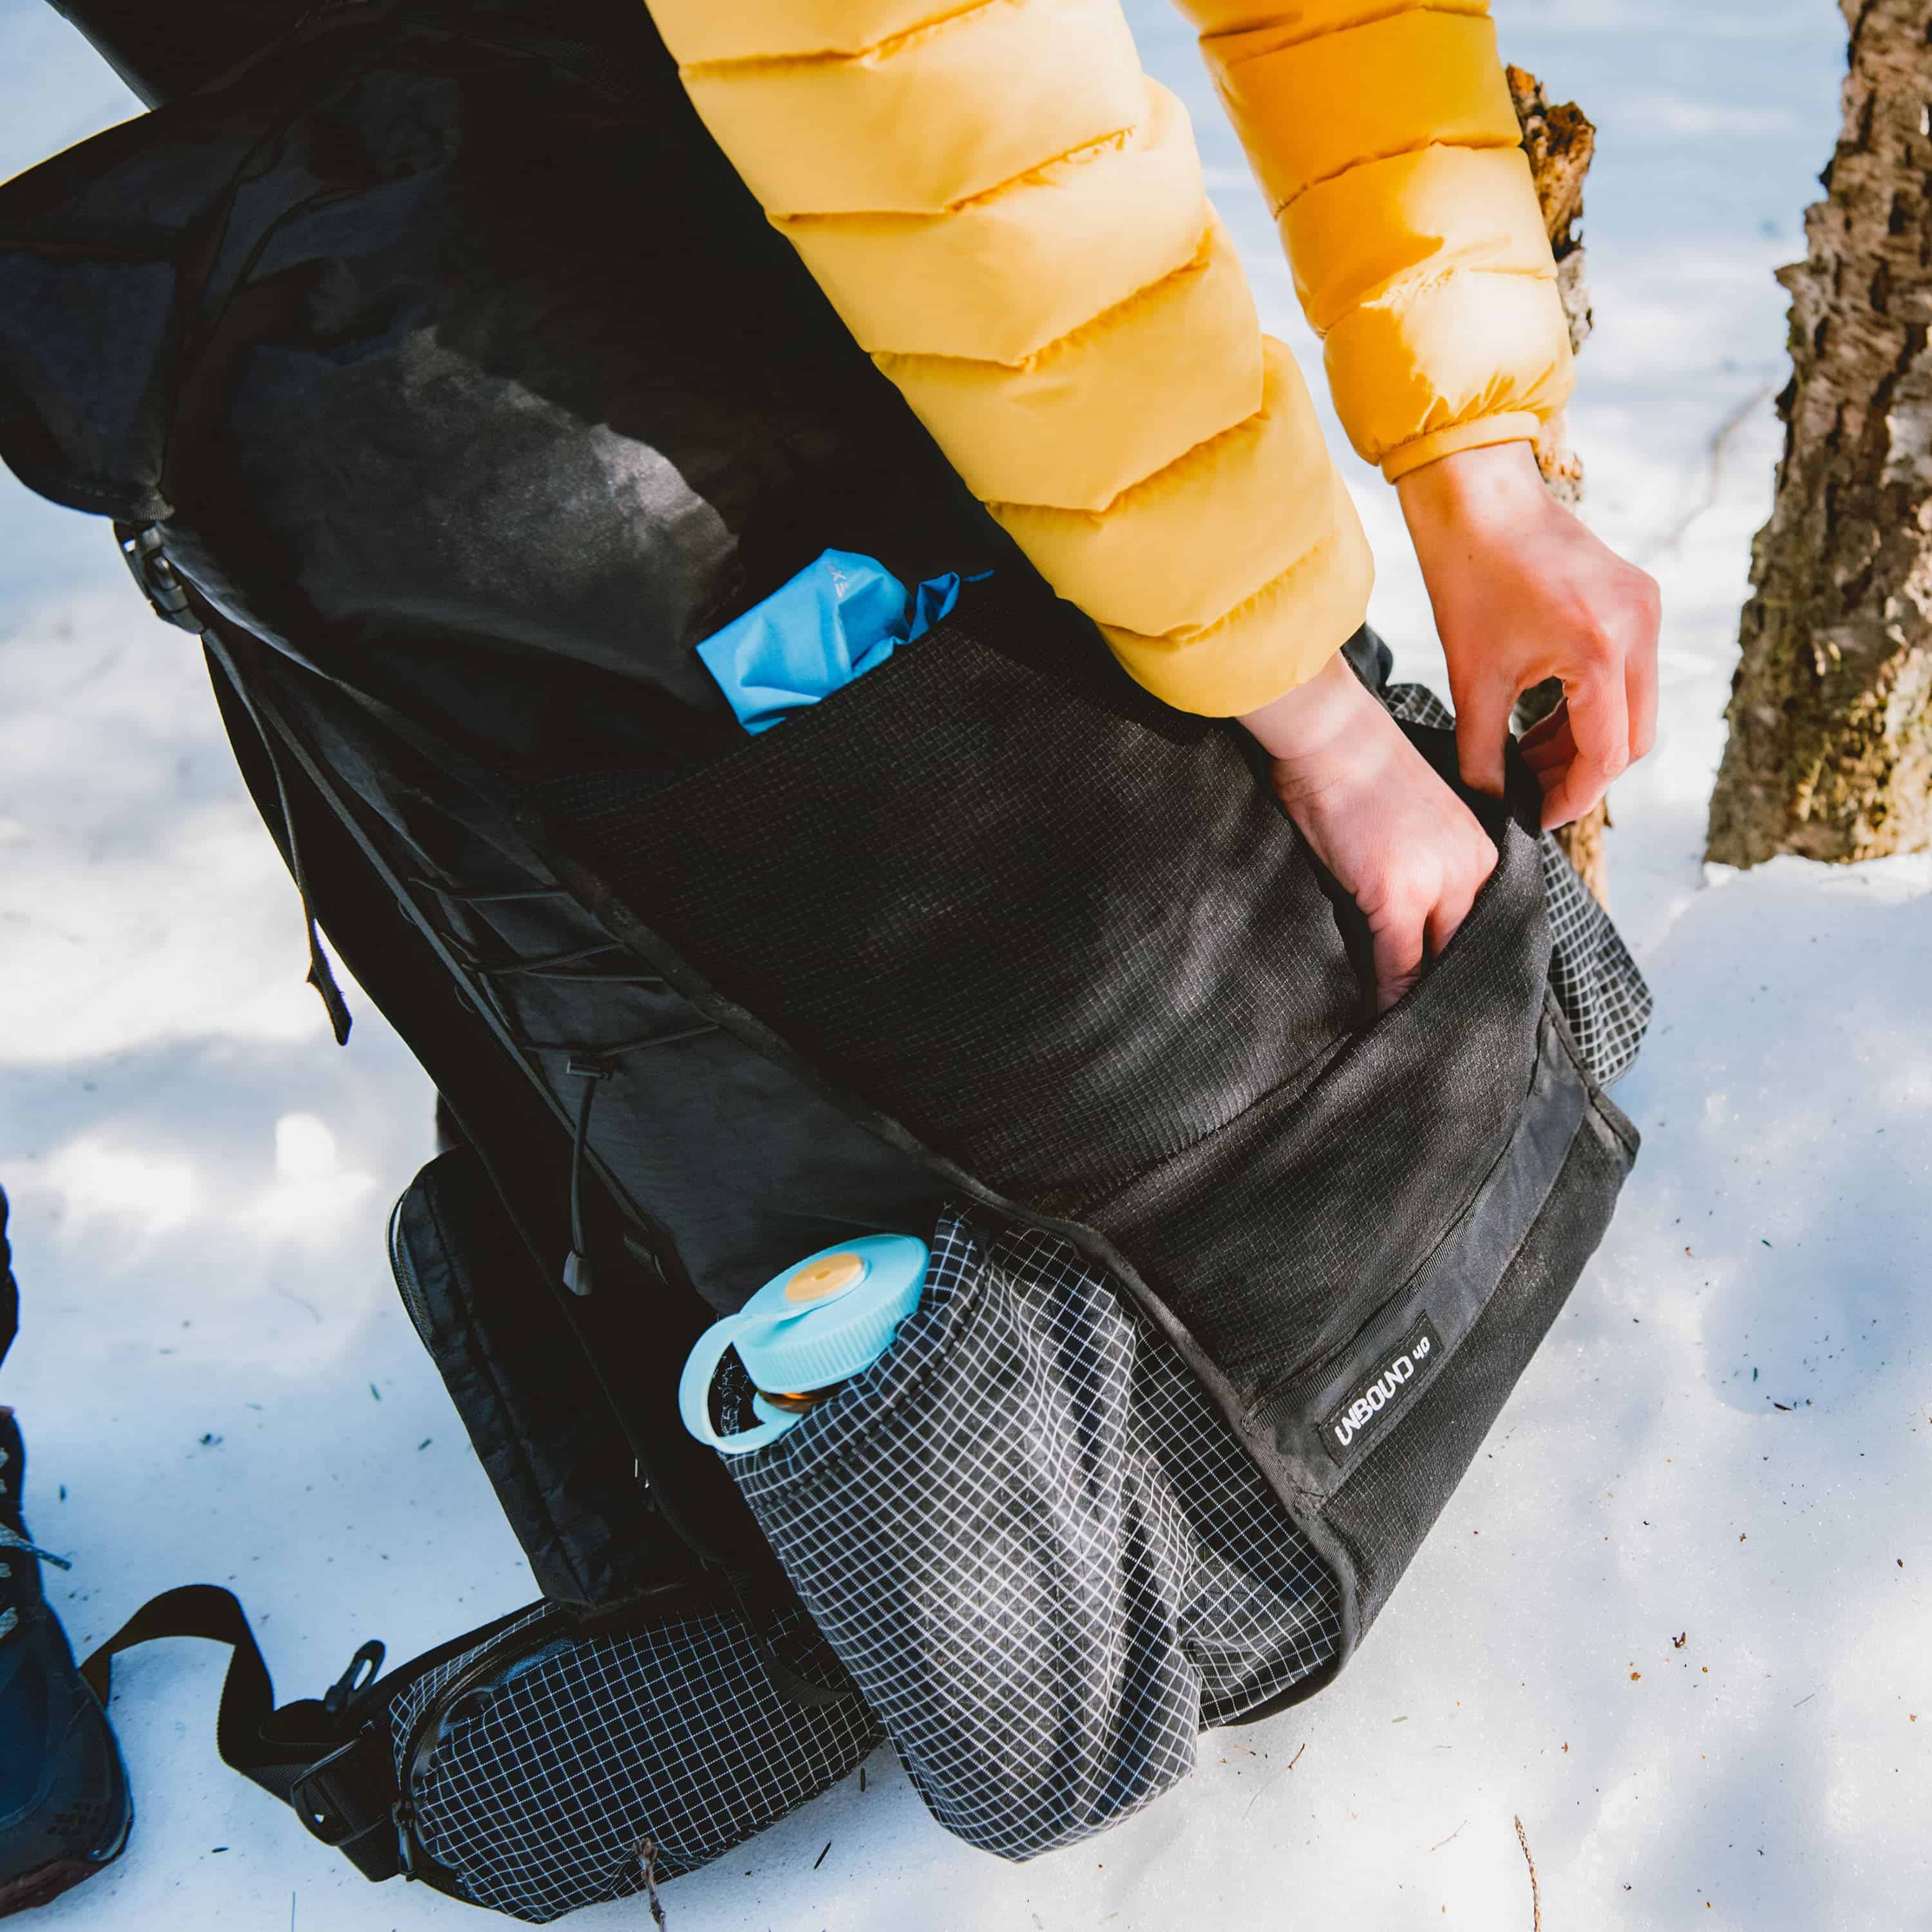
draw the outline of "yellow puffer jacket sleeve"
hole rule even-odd
[[[962,475],[1057,590],[1092,616],[1130,674],[1177,707],[1215,716],[1251,710],[1314,674],[1364,619],[1372,567],[1355,512],[1328,456],[1305,386],[1286,350],[1261,334],[1243,270],[1207,199],[1185,110],[1143,74],[1116,0],[648,0],[706,125],[881,369],[898,387]]]
[[[1394,480],[1421,464],[1462,449],[1530,436],[1566,400],[1572,383],[1570,346],[1549,248],[1485,0],[1176,0],[1198,29],[1208,67],[1276,217],[1309,322],[1324,340],[1327,372],[1337,410],[1358,451]]]

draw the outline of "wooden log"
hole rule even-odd
[[[1573,351],[1580,350],[1594,326],[1580,231],[1585,180],[1594,152],[1595,128],[1574,103],[1552,104],[1535,76],[1512,65],[1507,75],[1558,272],[1558,281]],[[1608,905],[1607,856],[1604,836],[1611,823],[1607,799],[1555,836],[1598,902]],[[1546,486],[1565,506],[1577,511],[1584,496],[1584,464],[1569,441],[1566,419],[1559,413],[1536,445],[1538,460]],[[1563,695],[1561,684],[1553,680],[1525,694],[1515,714],[1520,728],[1525,728],[1554,708]]]

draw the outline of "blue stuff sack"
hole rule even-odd
[[[953,610],[962,580],[956,572],[924,581],[910,596],[902,582],[875,559],[830,548],[779,590],[697,646],[698,655],[748,732],[759,734],[885,662],[898,645],[915,640]]]

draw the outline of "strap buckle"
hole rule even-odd
[[[380,1725],[365,1729],[303,1773],[290,1788],[289,1802],[307,1831],[320,1843],[344,1852],[364,1876],[376,1882],[394,1876],[403,1868],[394,1834],[395,1790],[387,1737]]]
[[[379,1640],[369,1640],[358,1648],[341,1677],[326,1692],[322,1700],[324,1709],[332,1718],[340,1719],[351,1712],[379,1673],[386,1654],[386,1646]]]
[[[188,588],[165,552],[158,526],[152,524],[137,526],[118,523],[113,527],[124,561],[154,614],[165,622],[200,637],[206,628],[194,613]]]

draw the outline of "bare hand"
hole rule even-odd
[[[1500,796],[1510,712],[1522,692],[1553,676],[1564,685],[1564,703],[1525,736],[1522,750],[1544,791],[1543,824],[1550,828],[1580,818],[1600,799],[1613,779],[1653,746],[1658,707],[1658,588],[1649,575],[1617,556],[1552,497],[1541,481],[1530,444],[1522,442],[1462,452],[1408,472],[1397,485],[1448,662],[1462,778],[1472,788]]]
[[[1445,784],[1339,656],[1314,679],[1241,720],[1270,754],[1274,787],[1282,805],[1324,864],[1361,910],[1372,937],[1378,1012],[1386,1011],[1418,982],[1426,959],[1446,947],[1498,860],[1496,848],[1468,807]]]

